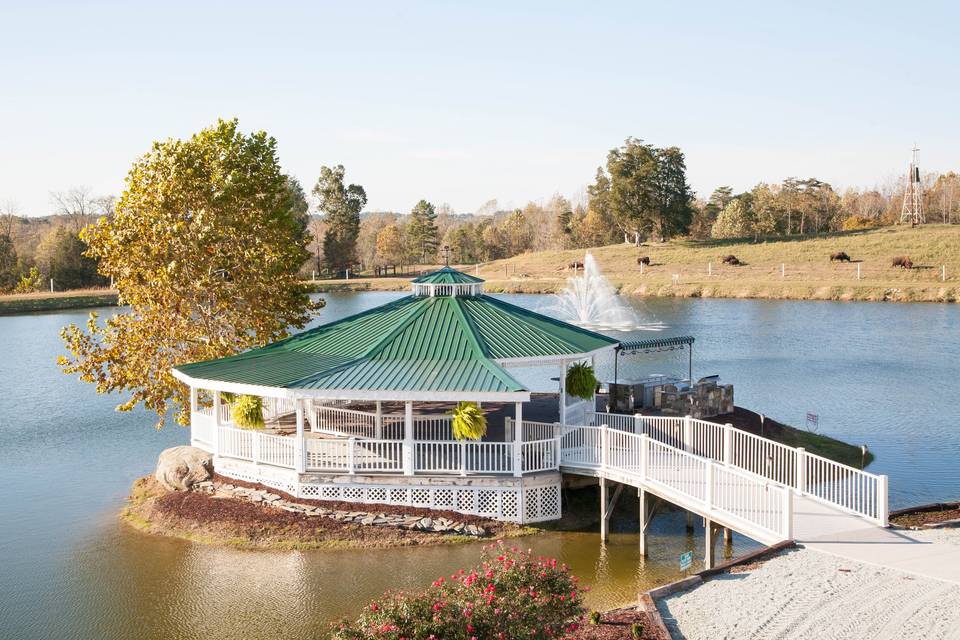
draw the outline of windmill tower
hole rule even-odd
[[[903,198],[900,223],[923,224],[925,221],[923,209],[922,194],[922,186],[920,180],[919,169],[917,165],[917,153],[919,149],[915,147],[912,151],[912,160],[910,164],[906,187]]]

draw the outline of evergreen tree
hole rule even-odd
[[[0,292],[9,292],[17,285],[19,273],[17,255],[12,240],[8,234],[4,233],[0,235]]]
[[[360,226],[360,213],[367,201],[367,197],[362,186],[353,184],[346,186],[344,182],[345,168],[341,165],[331,168],[322,166],[320,176],[313,190],[313,194],[319,199],[319,210],[323,213],[326,228],[323,239],[323,266],[335,274],[343,273],[357,262],[356,249]]]
[[[437,216],[434,206],[425,200],[420,200],[411,211],[410,218],[406,228],[406,232],[412,258],[426,264],[428,257],[431,261],[435,255],[438,243],[438,230],[435,221]]]

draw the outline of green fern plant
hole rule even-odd
[[[235,424],[242,429],[263,429],[265,426],[263,415],[263,405],[261,396],[245,395],[239,395],[233,400],[231,410],[231,416]]]
[[[487,433],[487,423],[486,416],[477,404],[473,402],[460,402],[455,409],[452,410],[448,413],[453,416],[452,425],[452,431],[456,440],[479,440]]]
[[[588,399],[592,398],[597,385],[597,381],[592,367],[584,363],[574,363],[568,369],[565,380],[565,385],[566,393],[583,399]]]

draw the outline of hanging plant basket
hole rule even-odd
[[[457,407],[448,413],[454,417],[451,424],[453,434],[456,440],[479,440],[487,433],[487,422],[485,414],[475,402],[459,402]]]
[[[592,367],[584,363],[575,363],[568,368],[565,380],[565,389],[567,394],[584,399],[592,399],[597,385],[597,380]]]
[[[263,405],[261,396],[245,395],[239,395],[234,398],[231,404],[231,416],[235,424],[242,429],[252,429],[256,430],[263,429],[265,426],[263,415]]]

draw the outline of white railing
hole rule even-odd
[[[413,416],[413,435],[415,440],[424,441],[450,441],[454,440],[452,432],[452,416],[441,414],[421,414]],[[385,437],[403,440],[405,432],[405,418],[401,415],[385,415],[384,420],[384,429]]]
[[[522,441],[527,442],[552,439],[560,435],[561,431],[561,425],[557,422],[544,422],[532,421],[524,419],[522,422]],[[509,416],[505,418],[505,441],[513,441],[517,421]]]
[[[886,476],[872,474],[742,430],[726,425],[688,417],[652,416],[588,412],[591,425],[608,424],[611,429],[639,435],[647,435],[653,440],[764,478],[793,489],[799,493],[870,519],[883,526],[887,526],[888,512],[887,501],[888,481]]]
[[[255,462],[290,468],[295,468],[295,439],[293,438],[254,432],[255,436],[256,454]]]
[[[294,400],[289,398],[279,398],[263,397],[263,416],[265,420],[271,420],[287,414],[295,413],[296,409],[296,405]]]
[[[217,452],[222,456],[254,461],[254,438],[256,434],[254,431],[244,430],[227,427],[220,427],[218,430],[218,443]]]
[[[569,467],[585,467],[599,471],[602,476],[654,489],[664,497],[680,505],[696,509],[707,515],[734,524],[747,535],[766,543],[792,538],[792,493],[788,487],[781,487],[753,474],[729,467],[655,440],[644,434],[638,435],[622,429],[602,427],[574,427],[562,436],[562,465]]]
[[[214,447],[216,434],[216,427],[212,415],[212,407],[208,413],[194,412],[191,418],[191,442],[195,444],[198,443],[207,447],[212,451]]]
[[[233,423],[232,412],[232,404],[222,401],[219,405],[218,409],[219,413],[219,424],[224,425]]]
[[[533,441],[523,442],[521,446],[522,458],[522,472],[530,473],[553,470],[559,468],[560,458],[560,437]]]
[[[513,443],[460,441],[416,441],[414,445],[414,471],[422,473],[454,473],[462,475],[477,474],[498,474],[513,473],[514,469]]]
[[[372,439],[377,437],[376,415],[368,412],[329,406],[317,406],[315,410],[315,420],[313,426],[314,431],[339,435],[360,437]]]

